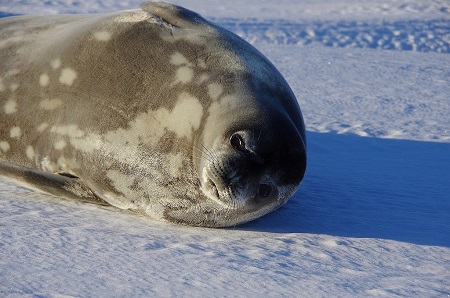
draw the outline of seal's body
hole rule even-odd
[[[65,15],[42,17],[29,16],[0,19],[0,174],[12,177],[54,194],[103,202],[125,209],[132,209],[162,220],[193,225],[217,227],[234,225],[254,219],[279,207],[294,193],[303,178],[306,165],[305,131],[301,113],[293,93],[281,75],[263,55],[237,36],[208,22],[194,12],[165,3],[143,3],[140,10],[94,15]]]

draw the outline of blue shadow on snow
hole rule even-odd
[[[7,13],[9,12],[4,12],[0,11],[0,18],[6,17],[17,16],[17,14]]]
[[[450,144],[373,138],[332,134],[308,133],[308,162],[307,175],[299,190],[289,202],[278,210],[250,223],[236,227],[239,229],[280,233],[311,233],[360,238],[380,238],[425,245],[450,246]]]

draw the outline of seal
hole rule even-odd
[[[142,3],[140,9],[103,14],[84,15],[28,16],[4,18],[0,22],[0,174],[58,196],[80,199],[137,211],[156,219],[188,225],[211,227],[227,227],[250,221],[278,208],[286,202],[298,188],[304,176],[306,165],[306,142],[303,118],[296,98],[285,80],[275,67],[255,48],[236,35],[206,20],[196,13],[181,7],[161,2]]]

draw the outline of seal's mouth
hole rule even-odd
[[[204,193],[213,201],[228,209],[249,209],[260,208],[264,205],[268,205],[276,201],[278,197],[278,192],[273,184],[267,181],[266,182],[262,182],[251,191],[251,188],[244,191],[247,195],[240,194],[243,196],[241,197],[234,197],[230,194],[236,195],[240,192],[233,188],[233,183],[225,186],[216,183],[208,174],[208,172],[206,172],[204,177],[205,181],[202,186]],[[237,178],[234,183],[239,183]]]
[[[205,195],[214,202],[218,204],[223,208],[230,209],[243,209],[245,204],[238,204],[236,198],[230,197],[230,193],[235,193],[232,189],[232,185],[224,181],[222,184],[223,177],[215,176],[208,168],[204,168],[203,175],[203,180],[201,184],[201,187]]]
[[[274,210],[278,208],[285,203],[287,199],[293,191],[291,187],[279,186],[274,182],[272,177],[268,176],[258,177],[248,176],[244,176],[236,170],[226,171],[211,164],[207,164],[202,167],[199,188],[205,197],[206,201],[202,202],[206,207],[198,208],[198,216],[208,220],[208,226],[222,227],[235,225],[250,221]],[[206,226],[202,221],[199,225]],[[192,221],[188,223],[192,226]]]

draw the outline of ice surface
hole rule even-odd
[[[231,229],[209,229],[185,227],[162,223],[116,209],[62,200],[27,190],[0,178],[0,296],[13,297],[184,296],[387,296],[450,297],[450,186],[450,55],[450,3],[446,1],[399,0],[395,1],[342,0],[210,1],[176,1],[199,12],[248,39],[269,57],[287,78],[300,102],[308,129],[309,163],[305,181],[292,199],[279,210],[253,222]],[[140,1],[0,0],[0,17],[16,14],[83,13],[135,8]]]
[[[446,54],[427,53],[408,51],[381,51],[346,48],[332,48],[315,46],[305,47],[262,45],[258,46],[281,70],[293,88],[300,102],[308,130],[316,132],[328,132],[385,138],[405,139],[421,141],[429,141],[450,142],[449,96],[450,92],[450,55]]]

